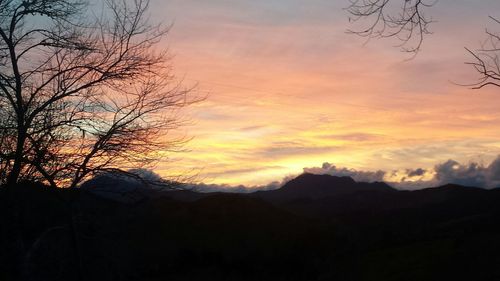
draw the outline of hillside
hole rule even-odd
[[[291,181],[278,190],[257,192],[253,194],[203,194],[181,193],[182,200],[175,200],[179,192],[150,195],[132,203],[105,198],[87,189],[77,190],[56,190],[38,185],[25,184],[10,192],[0,191],[1,229],[0,280],[476,280],[498,280],[500,276],[500,224],[500,190],[489,190],[451,185],[415,191],[397,191],[382,183],[356,183],[352,179],[305,174]]]

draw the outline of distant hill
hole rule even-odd
[[[500,200],[500,189],[489,190],[450,184],[442,186],[413,191],[403,191],[397,190],[384,183],[379,182],[369,183],[359,183],[348,177],[340,177],[325,175],[304,174],[286,183],[281,189],[270,191],[259,191],[252,195],[276,204],[297,214],[318,217],[327,217],[342,214],[348,215],[365,213],[376,214],[385,214],[389,212],[398,212],[410,210],[448,207],[443,213],[485,208],[494,208]]]
[[[350,178],[324,175],[303,174],[287,183],[280,189],[249,194],[201,193],[189,191],[173,191],[155,190],[139,184],[106,178],[90,182],[77,190],[57,190],[38,184],[24,184],[10,191],[0,190],[0,280],[144,280],[148,281],[171,280],[273,280],[332,280],[375,281],[468,280],[500,281],[500,189],[488,190],[456,185],[447,185],[415,191],[398,191],[383,183],[359,183]],[[121,200],[124,198],[140,198],[140,200]]]
[[[266,191],[259,191],[253,194],[266,199],[280,202],[297,199],[318,199],[330,197],[343,196],[360,192],[395,192],[396,190],[384,183],[379,182],[371,183],[361,183],[355,182],[351,177],[339,177],[327,175],[317,175],[305,173],[287,182],[281,189]]]
[[[206,194],[196,192],[189,190],[182,189],[182,184],[173,182],[157,183],[159,184],[143,182],[137,179],[126,175],[114,174],[102,174],[104,175],[99,175],[85,182],[81,185],[80,189],[91,193],[103,198],[123,203],[134,204],[142,201],[160,197],[167,197],[181,201],[194,201],[206,197]]]

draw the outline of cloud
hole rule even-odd
[[[366,182],[383,181],[399,189],[413,190],[450,184],[455,184],[485,188],[493,188],[500,187],[500,156],[499,156],[488,165],[481,164],[476,162],[471,162],[463,164],[451,159],[436,165],[431,169],[418,168],[414,169],[397,170],[390,172],[380,170],[374,171],[363,171],[347,168],[340,168],[329,163],[325,163],[320,167],[304,168],[304,172],[316,174],[326,174],[336,176],[348,176],[357,181]]]
[[[238,174],[253,173],[267,169],[272,169],[276,167],[251,167],[249,168],[243,168],[231,169],[222,171],[206,173],[207,176],[210,177],[214,177],[225,176],[234,174]]]
[[[321,174],[326,174],[334,176],[347,176],[352,178],[357,181],[362,182],[377,182],[383,181],[387,172],[379,170],[374,172],[370,171],[359,171],[354,169],[344,168],[339,168],[325,161],[321,167],[309,168],[304,168],[304,173]]]
[[[461,163],[452,159],[442,162],[430,168],[412,168],[397,170],[386,171],[382,170],[361,170],[345,167],[339,167],[331,163],[327,162],[317,167],[309,167],[303,168],[303,173],[324,174],[335,176],[345,176],[350,177],[359,182],[385,182],[395,188],[405,190],[416,190],[425,188],[441,186],[447,184],[457,184],[465,186],[471,186],[490,189],[500,187],[500,155],[487,165],[475,162]],[[299,175],[297,174],[288,176],[280,181],[275,181],[265,185],[250,186],[244,185],[212,184],[206,184],[202,183],[190,185],[188,187],[200,192],[223,192],[248,193],[260,190],[271,190],[279,188],[292,179]],[[243,172],[247,169],[240,169],[233,172]]]
[[[301,155],[309,155],[329,153],[340,150],[341,147],[332,145],[328,146],[312,146],[298,142],[288,141],[283,142],[274,142],[269,146],[256,152],[266,158],[287,157]]]
[[[493,188],[500,187],[500,155],[489,164],[486,165],[475,162],[471,162],[464,164],[451,159],[436,165],[432,168],[428,169],[420,168],[389,171],[377,170],[372,171],[360,170],[344,167],[339,167],[327,162],[323,163],[321,167],[308,167],[303,169],[303,173],[324,174],[341,177],[344,176],[350,177],[359,182],[385,182],[398,189],[413,190],[450,184],[455,184],[485,188]],[[184,185],[184,188],[203,193],[212,192],[249,193],[261,190],[273,190],[279,188],[298,175],[290,175],[279,181],[274,181],[265,185],[250,186],[244,185],[215,184],[197,183]],[[133,169],[128,172],[141,176],[144,179],[150,182],[162,181],[162,177],[150,170],[144,169]],[[117,179],[133,184],[142,184],[136,179],[125,175],[110,173],[106,173],[96,178],[104,176]],[[233,172],[244,172],[248,169],[240,169]]]
[[[413,170],[411,169],[407,169],[406,172],[408,176],[409,177],[413,177],[422,176],[427,172],[426,170],[421,168],[418,168]]]
[[[274,181],[266,185],[256,186],[252,186],[238,185],[236,186],[224,184],[206,184],[202,183],[187,185],[187,189],[189,189],[197,192],[208,193],[214,192],[237,193],[251,193],[256,191],[269,190],[274,190],[280,188],[284,184],[284,180],[283,182]]]
[[[254,131],[266,128],[268,126],[262,126],[256,125],[258,126],[249,126],[240,128],[239,131]]]
[[[312,167],[303,169],[303,173],[324,174],[335,176],[345,176],[350,177],[359,182],[385,182],[398,189],[411,190],[433,187],[449,184],[455,184],[485,188],[493,188],[500,187],[500,155],[489,164],[486,165],[475,162],[471,162],[463,164],[451,159],[436,165],[432,168],[428,169],[420,168],[396,170],[390,172],[381,170],[369,171],[336,166],[327,162],[323,163],[321,167]],[[187,184],[183,188],[203,193],[214,192],[241,193],[249,193],[261,190],[274,190],[280,188],[287,182],[298,175],[291,175],[284,178],[280,181],[275,181],[265,185],[248,186],[244,185],[214,184],[199,183]],[[137,169],[128,171],[138,175],[149,181],[162,181],[161,177],[152,171],[145,169]],[[107,173],[106,176],[122,180],[132,184],[138,184],[137,179],[111,173]],[[247,171],[244,169],[233,171],[236,172],[242,172]]]
[[[471,162],[464,164],[451,159],[436,165],[432,168],[418,168],[389,171],[377,170],[372,171],[360,170],[344,167],[339,167],[327,162],[323,163],[321,167],[308,167],[303,169],[303,173],[324,174],[335,176],[345,176],[350,177],[359,182],[385,182],[397,189],[412,190],[440,186],[447,184],[455,184],[485,188],[493,188],[500,187],[500,155],[488,165],[481,164],[476,162]],[[254,186],[239,185],[235,186],[222,184],[196,184],[191,186],[194,190],[202,192],[224,192],[247,193],[253,192],[259,190],[271,190],[279,188],[298,175],[293,175],[285,178],[281,181],[276,181],[266,185]]]
[[[453,183],[468,186],[474,186],[486,188],[494,188],[500,186],[500,156],[499,156],[487,166],[475,162],[471,162],[467,164],[461,164],[454,160],[449,160],[441,164],[435,165],[435,178],[439,184]]]
[[[324,138],[327,139],[341,140],[343,141],[358,142],[365,142],[382,140],[385,136],[376,134],[356,133],[352,133],[350,134],[335,134],[321,136]]]

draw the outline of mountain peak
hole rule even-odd
[[[283,189],[297,188],[304,185],[311,186],[311,185],[318,186],[339,186],[352,185],[357,183],[350,177],[344,176],[343,177],[327,175],[320,175],[308,173],[304,173],[286,183],[282,188]]]
[[[383,192],[394,191],[394,189],[385,183],[379,182],[372,183],[356,182],[350,177],[342,177],[327,175],[319,175],[307,173],[304,173],[288,182],[281,188],[275,191],[275,196],[285,199],[290,199],[303,197],[308,198],[321,198],[348,194],[356,192],[365,191]]]

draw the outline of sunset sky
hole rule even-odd
[[[488,164],[500,153],[500,89],[492,88],[476,91],[457,85],[473,82],[476,75],[464,62],[473,60],[463,47],[478,48],[487,26],[496,27],[488,17],[494,10],[500,12],[500,2],[493,0],[484,1],[442,0],[426,13],[437,21],[430,27],[433,34],[427,38],[419,55],[408,62],[409,55],[399,51],[394,40],[372,40],[366,45],[364,39],[345,33],[351,27],[345,7],[350,3],[346,0],[151,0],[152,20],[172,24],[172,29],[163,44],[170,49],[176,74],[188,86],[197,84],[197,94],[208,94],[207,99],[189,108],[185,114],[193,124],[182,129],[194,139],[186,146],[189,152],[172,155],[171,161],[158,164],[157,172],[167,174],[175,170],[191,170],[198,174],[199,180],[208,183],[226,184],[263,185],[302,172],[304,167],[320,167],[325,161],[340,167],[368,171],[383,170],[387,171],[422,168],[427,169],[451,159],[464,163],[471,161]]]

